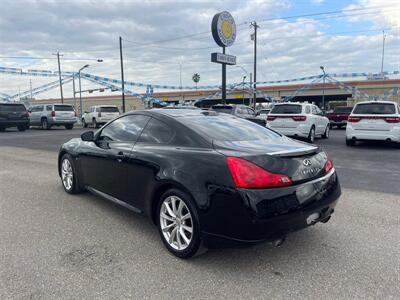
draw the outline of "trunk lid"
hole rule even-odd
[[[294,183],[299,183],[309,181],[325,175],[324,169],[327,159],[326,154],[317,147],[306,143],[295,141],[283,136],[280,142],[274,141],[275,142],[261,140],[253,141],[214,141],[213,145],[215,150],[226,156],[240,157],[249,161],[270,172],[278,174],[283,174],[289,176]]]

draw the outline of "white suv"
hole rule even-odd
[[[267,117],[267,126],[272,129],[282,134],[292,137],[305,138],[308,142],[313,143],[316,135],[319,135],[323,138],[329,138],[329,120],[317,106],[309,103],[283,103],[281,104],[276,104]]]
[[[86,128],[89,124],[96,128],[106,123],[119,116],[120,114],[118,109],[117,106],[106,105],[103,105],[99,106],[94,106],[90,107],[89,111],[84,113],[82,117],[82,125]]]
[[[368,102],[360,102],[354,107],[348,119],[346,130],[346,144],[350,146],[354,146],[357,140],[377,140],[400,143],[400,106],[394,102],[386,101],[370,101]]]

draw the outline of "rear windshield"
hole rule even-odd
[[[353,114],[394,114],[396,113],[394,104],[386,103],[367,103],[363,104],[358,104],[354,110]]]
[[[286,104],[282,104],[284,105],[276,105],[271,111],[271,113],[276,114],[297,114],[302,112],[302,106],[300,105]]]
[[[280,138],[280,135],[264,127],[250,121],[240,118],[221,115],[216,116],[194,116],[178,118],[181,122],[191,129],[216,141],[243,141],[262,140],[276,138]]]
[[[116,107],[101,107],[101,112],[119,112],[118,108]]]
[[[55,105],[54,108],[55,111],[74,111],[73,107],[69,105]]]
[[[231,114],[233,109],[231,106],[212,106],[211,110],[217,111],[221,113],[226,113]]]
[[[334,113],[351,113],[351,112],[353,108],[354,107],[337,107],[334,109]]]
[[[22,104],[0,104],[0,112],[21,112],[26,111],[26,109],[24,105]]]

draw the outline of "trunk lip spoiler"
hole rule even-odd
[[[287,157],[294,156],[298,156],[310,154],[314,152],[319,149],[319,147],[315,147],[314,146],[310,147],[304,148],[289,150],[283,150],[274,152],[270,152],[266,153],[266,154],[274,156],[282,156]]]

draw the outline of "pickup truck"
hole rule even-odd
[[[337,126],[339,129],[347,125],[347,120],[350,114],[353,109],[353,107],[342,106],[338,106],[331,112],[326,114],[330,122],[330,127]]]

